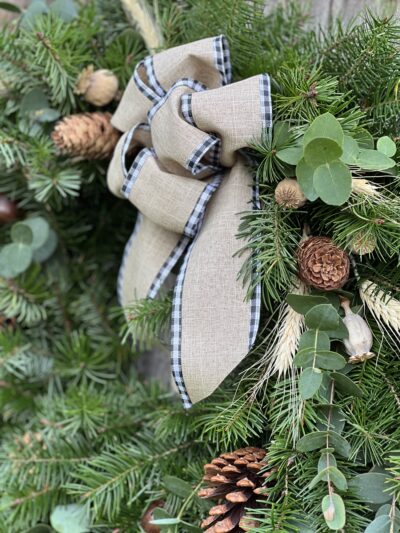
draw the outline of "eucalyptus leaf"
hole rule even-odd
[[[28,225],[23,222],[18,222],[12,226],[10,235],[13,242],[20,243],[28,245],[28,246],[32,244],[33,240],[33,233],[31,229]]]
[[[48,238],[44,244],[40,247],[34,250],[33,255],[33,259],[39,262],[43,262],[47,260],[52,256],[56,249],[58,244],[58,239],[56,233],[50,228]]]
[[[56,110],[51,108],[43,108],[33,113],[33,118],[38,121],[41,122],[52,122],[56,120],[60,117],[60,113]]]
[[[356,165],[357,158],[360,151],[360,147],[355,139],[345,134],[343,144],[343,153],[340,158],[341,161],[349,165]]]
[[[388,515],[392,514],[392,512],[393,508],[391,504],[384,504],[378,509],[375,516],[377,517],[383,515]],[[399,522],[400,520],[400,511],[398,507],[394,507],[394,515]]]
[[[315,407],[322,416],[321,421],[317,422],[317,426],[319,430],[324,431],[330,430],[335,432],[341,434],[344,428],[345,424],[345,419],[344,414],[338,406],[329,404],[322,404]]]
[[[316,450],[325,447],[328,440],[330,446],[332,446],[338,454],[346,458],[349,456],[350,450],[350,444],[341,436],[333,431],[315,431],[308,434],[299,439],[296,445],[296,449],[301,452],[307,452]]]
[[[84,506],[76,504],[71,504],[67,505],[58,505],[52,512],[50,518],[50,523],[57,533],[87,533],[90,529],[89,518],[87,509]]]
[[[398,533],[400,529],[399,524],[395,517],[393,518],[389,515],[381,515],[377,517],[369,524],[364,533]]]
[[[341,393],[357,397],[362,397],[363,393],[361,389],[347,376],[341,373],[331,372],[331,377],[335,382],[335,388]]]
[[[305,400],[312,398],[317,392],[322,382],[322,372],[317,368],[312,368],[308,367],[303,370],[299,378],[299,390],[301,397]]]
[[[29,7],[25,12],[21,18],[20,23],[20,27],[26,30],[32,30],[35,25],[37,17],[49,12],[49,9],[46,3],[42,0],[38,0],[31,3]]]
[[[325,138],[330,139],[342,147],[344,134],[341,126],[337,119],[330,113],[324,113],[316,118],[311,124],[304,135],[304,148],[313,140],[317,138]]]
[[[339,530],[345,527],[346,521],[346,512],[344,503],[340,495],[333,493],[333,494],[325,496],[322,501],[322,510],[324,515],[325,521],[329,529],[334,530]]]
[[[28,530],[24,531],[24,533],[51,533],[55,531],[49,526],[45,524],[39,524]]]
[[[304,158],[307,164],[314,168],[319,166],[339,159],[343,153],[341,146],[331,139],[323,138],[316,138],[308,143],[304,150]]]
[[[187,482],[176,477],[172,476],[164,476],[163,483],[166,489],[170,492],[176,495],[181,498],[186,498],[191,494],[193,490],[191,485]]]
[[[358,144],[360,149],[374,149],[374,140],[371,134],[364,128],[359,128],[354,135],[354,137]]]
[[[13,277],[25,271],[30,266],[32,259],[32,251],[31,247],[25,244],[21,243],[11,243],[3,247],[1,251],[1,262],[6,261],[4,262],[9,263],[9,267],[14,273]]]
[[[390,158],[394,156],[396,154],[397,148],[395,143],[391,138],[387,136],[382,136],[384,137],[379,138],[377,142],[377,150]]]
[[[298,146],[292,146],[294,147],[290,147],[277,151],[276,156],[282,161],[291,165],[296,166],[299,161],[302,157],[302,153],[303,153],[302,147]]]
[[[337,467],[337,463],[336,459],[332,453],[324,451],[321,455],[321,456],[318,462],[318,473],[322,472],[322,471],[331,466]],[[326,476],[323,476],[322,480],[327,481]]]
[[[50,11],[54,14],[61,18],[63,21],[68,23],[74,20],[78,16],[78,12],[74,3],[72,0],[55,0],[50,6]]]
[[[19,110],[21,115],[28,115],[30,116],[35,113],[49,107],[49,103],[46,95],[41,88],[36,87],[26,93],[22,99]]]
[[[339,317],[339,323],[337,328],[333,330],[328,330],[328,334],[331,339],[343,339],[348,338],[349,334],[349,332],[345,324],[342,319],[342,318]]]
[[[50,228],[48,222],[44,218],[40,217],[32,217],[24,220],[24,224],[30,227],[32,231],[33,235],[33,239],[31,245],[34,250],[41,248],[45,244],[49,237],[50,232]]]
[[[152,511],[153,520],[157,519],[172,518],[172,517],[164,508],[158,507]]]
[[[163,518],[161,519],[153,519],[151,522],[151,523],[160,527],[161,528],[164,526],[180,525],[181,521],[179,518]]]
[[[317,199],[318,195],[315,190],[313,183],[314,175],[314,168],[307,164],[303,157],[299,162],[296,167],[296,174],[297,180],[304,194],[309,201],[313,201]]]
[[[299,340],[299,344],[298,348],[299,352],[303,352],[308,349],[309,353],[313,355],[318,351],[322,351],[329,350],[330,346],[330,340],[328,335],[326,332],[318,330],[308,330],[302,334]]]
[[[316,192],[323,202],[327,204],[336,206],[341,205],[347,201],[351,194],[352,180],[351,172],[345,164],[338,160],[322,165],[315,169],[313,180],[313,184]]]
[[[357,159],[357,166],[363,169],[370,170],[380,171],[389,169],[395,166],[395,161],[387,156],[380,152],[375,150],[365,149],[361,150]]]
[[[360,474],[354,477],[349,483],[350,488],[354,491],[361,500],[374,504],[380,504],[385,503],[391,500],[391,496],[389,492],[385,492],[388,488],[387,482],[389,478],[389,476],[385,474],[376,472],[369,472],[364,474]]]
[[[336,329],[339,323],[339,316],[335,308],[330,304],[320,304],[315,306],[306,313],[305,318],[305,323],[308,328],[313,329],[319,329],[324,331]]]
[[[346,361],[344,357],[339,353],[327,350],[317,352],[316,357],[316,367],[326,370],[340,370],[346,366]]]
[[[14,270],[14,269],[10,263],[10,262],[7,255],[3,251],[4,247],[0,249],[0,276],[9,279],[16,277],[18,275],[18,271]]]
[[[313,479],[310,483],[309,486],[310,489],[314,488],[320,481],[327,481],[328,479],[335,485],[338,490],[345,491],[347,490],[347,481],[343,473],[338,470],[335,466],[329,466],[319,472]]]
[[[306,313],[316,305],[320,304],[329,303],[328,298],[324,296],[305,295],[291,294],[291,293],[287,295],[286,301],[297,313],[305,315]]]

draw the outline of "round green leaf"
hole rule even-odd
[[[330,113],[326,113],[316,118],[311,124],[305,133],[304,138],[304,147],[308,146],[308,143],[317,138],[325,138],[330,139],[342,147],[344,134],[341,126],[337,119]]]
[[[4,248],[0,248],[0,276],[5,278],[10,279],[17,276],[19,274],[18,273],[11,265],[7,255],[3,251]]]
[[[357,158],[360,151],[357,141],[351,137],[345,134],[343,144],[343,153],[339,160],[349,165],[356,165]]]
[[[50,258],[53,254],[57,247],[58,239],[56,233],[50,228],[48,239],[41,247],[34,250],[33,255],[33,259],[39,262],[43,262]]]
[[[3,247],[1,251],[1,262],[8,263],[9,267],[14,273],[13,277],[25,271],[29,266],[32,260],[32,251],[31,247],[21,243],[12,243]]]
[[[357,166],[363,169],[380,171],[389,169],[395,166],[395,161],[389,157],[382,153],[375,150],[365,149],[361,150],[357,159]]]
[[[28,225],[23,222],[18,222],[12,226],[11,231],[11,237],[12,241],[16,243],[20,243],[28,245],[28,246],[32,244],[33,240],[33,233],[31,229]]]
[[[32,2],[29,7],[21,18],[20,23],[21,28],[28,30],[32,30],[34,27],[36,22],[36,18],[41,15],[48,12],[48,7],[44,1],[38,0],[39,1]]]
[[[334,379],[336,389],[342,393],[345,394],[357,397],[362,397],[363,393],[361,389],[347,376],[341,373],[331,372],[331,378]]]
[[[319,472],[310,483],[309,488],[312,489],[318,482],[323,481],[327,481],[328,479],[335,485],[338,490],[345,491],[347,490],[347,481],[345,477],[335,466],[331,465],[331,466],[327,467]]]
[[[323,164],[316,169],[314,173],[313,184],[316,192],[323,202],[329,205],[341,205],[349,199],[351,193],[352,179],[351,172],[345,164],[338,160],[330,163]]]
[[[319,166],[339,159],[343,152],[342,148],[333,140],[325,138],[316,138],[308,143],[304,150],[304,158],[307,164],[314,168]]]
[[[349,484],[350,488],[354,490],[359,498],[370,503],[377,504],[385,503],[391,500],[391,496],[389,492],[386,492],[388,487],[387,483],[389,476],[383,473],[371,472],[363,474],[359,474],[352,479]]]
[[[59,17],[65,22],[70,22],[76,18],[78,14],[75,4],[72,0],[55,0],[50,6],[50,11]]]
[[[307,452],[319,449],[325,446],[327,433],[318,431],[316,432],[309,433],[299,439],[296,445],[296,449],[300,452]]]
[[[44,108],[37,111],[33,113],[33,118],[39,122],[52,122],[56,120],[60,117],[60,113],[56,110],[51,108]]]
[[[60,505],[55,508],[51,514],[50,519],[50,523],[57,533],[87,533],[90,528],[88,513],[86,507],[76,504],[72,504],[68,505]]]
[[[277,151],[276,156],[282,161],[294,166],[297,165],[297,164],[302,157],[303,150],[302,147],[296,146],[292,146],[294,147],[290,147]]]
[[[317,368],[312,368],[308,367],[303,370],[299,378],[299,390],[301,397],[305,400],[312,398],[317,392],[322,382],[323,375],[321,371]]]
[[[322,369],[329,370],[340,370],[346,366],[346,361],[344,357],[340,354],[332,351],[327,350],[325,351],[318,351],[316,355],[315,362],[315,366]]]
[[[176,495],[181,498],[185,498],[191,494],[193,489],[190,483],[173,476],[165,476],[163,482],[166,489],[170,492]]]
[[[364,533],[398,533],[398,528],[394,529],[392,526],[392,521],[389,515],[381,515],[376,518],[369,524]]]
[[[299,162],[296,167],[296,174],[297,180],[304,194],[308,200],[313,201],[317,199],[318,195],[315,190],[313,184],[314,168],[307,164],[303,157]]]
[[[286,300],[287,302],[297,313],[305,315],[310,309],[316,305],[325,303],[329,303],[328,298],[324,296],[308,295],[288,294]]]
[[[387,136],[382,136],[384,137],[379,138],[377,142],[377,150],[383,154],[389,157],[389,158],[394,156],[396,154],[397,148],[395,143],[391,138]]]
[[[334,530],[339,530],[345,527],[346,521],[346,512],[344,503],[342,499],[339,494],[333,493],[335,494],[327,495],[322,499],[322,510],[324,515],[325,521],[329,529]]]
[[[374,147],[374,141],[372,136],[366,129],[362,128],[359,128],[354,135],[354,137],[358,144],[360,149],[373,149]]]
[[[22,99],[19,110],[21,115],[30,115],[41,110],[49,107],[49,103],[46,95],[41,88],[35,88],[25,94],[25,95]]]
[[[331,466],[337,467],[337,463],[336,459],[332,453],[324,451],[321,455],[321,456],[318,462],[318,473],[320,473],[327,468]],[[321,478],[325,481],[327,480],[326,475]]]
[[[48,222],[44,219],[40,217],[35,217],[33,218],[29,218],[24,221],[25,225],[29,226],[32,231],[33,235],[33,240],[31,245],[34,250],[41,248],[45,244],[49,237],[50,229]]]
[[[339,324],[339,316],[335,308],[330,304],[320,304],[313,307],[305,316],[305,322],[307,327],[311,329],[320,329],[325,331],[330,330],[336,329]]]

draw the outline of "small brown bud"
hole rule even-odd
[[[306,198],[301,189],[299,184],[296,179],[289,178],[285,178],[278,184],[275,190],[275,199],[277,203],[281,206],[285,208],[298,208],[303,206],[306,202]]]
[[[82,96],[87,102],[100,107],[107,105],[116,97],[119,85],[118,79],[112,71],[105,69],[95,70],[92,64],[82,71],[77,81],[75,89],[76,94],[84,95]]]

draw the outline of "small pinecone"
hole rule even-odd
[[[71,115],[64,118],[57,123],[51,137],[61,153],[75,157],[79,157],[83,159],[105,159],[111,157],[114,149],[120,137],[121,133],[111,125],[111,113],[106,113],[96,112]]]
[[[201,527],[209,533],[223,533],[227,532],[236,533],[247,531],[258,524],[252,519],[245,516],[245,509],[257,507],[257,500],[268,492],[263,485],[273,470],[260,474],[260,470],[268,465],[264,461],[266,453],[263,449],[248,447],[230,453],[225,453],[204,466],[205,475],[203,479],[209,487],[201,490],[198,494],[200,498],[217,500],[218,504],[211,508],[208,517],[202,522]]]
[[[327,237],[311,237],[301,243],[297,252],[299,270],[298,274],[301,280],[308,285],[319,289],[328,290],[334,290],[342,287],[348,279],[350,267],[350,263],[348,255],[342,250],[333,244],[332,240]]]
[[[141,520],[141,526],[143,530],[147,533],[160,533],[161,529],[156,525],[151,523],[153,519],[153,511],[157,508],[164,507],[165,502],[161,500],[157,500],[151,504],[144,514]]]

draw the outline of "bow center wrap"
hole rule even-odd
[[[211,394],[246,355],[254,342],[258,327],[260,308],[260,287],[256,288],[252,301],[246,301],[246,290],[237,278],[243,259],[233,257],[239,246],[236,236],[241,213],[258,207],[258,193],[240,151],[261,134],[264,128],[271,126],[272,117],[269,76],[263,74],[232,84],[229,50],[225,37],[218,36],[164,51],[139,62],[111,122],[124,133],[117,146],[108,171],[108,186],[113,193],[129,200],[139,210],[139,217],[125,250],[118,281],[120,303],[126,305],[137,299],[156,296],[173,267],[182,259],[174,290],[172,317],[172,372],[186,408]]]

